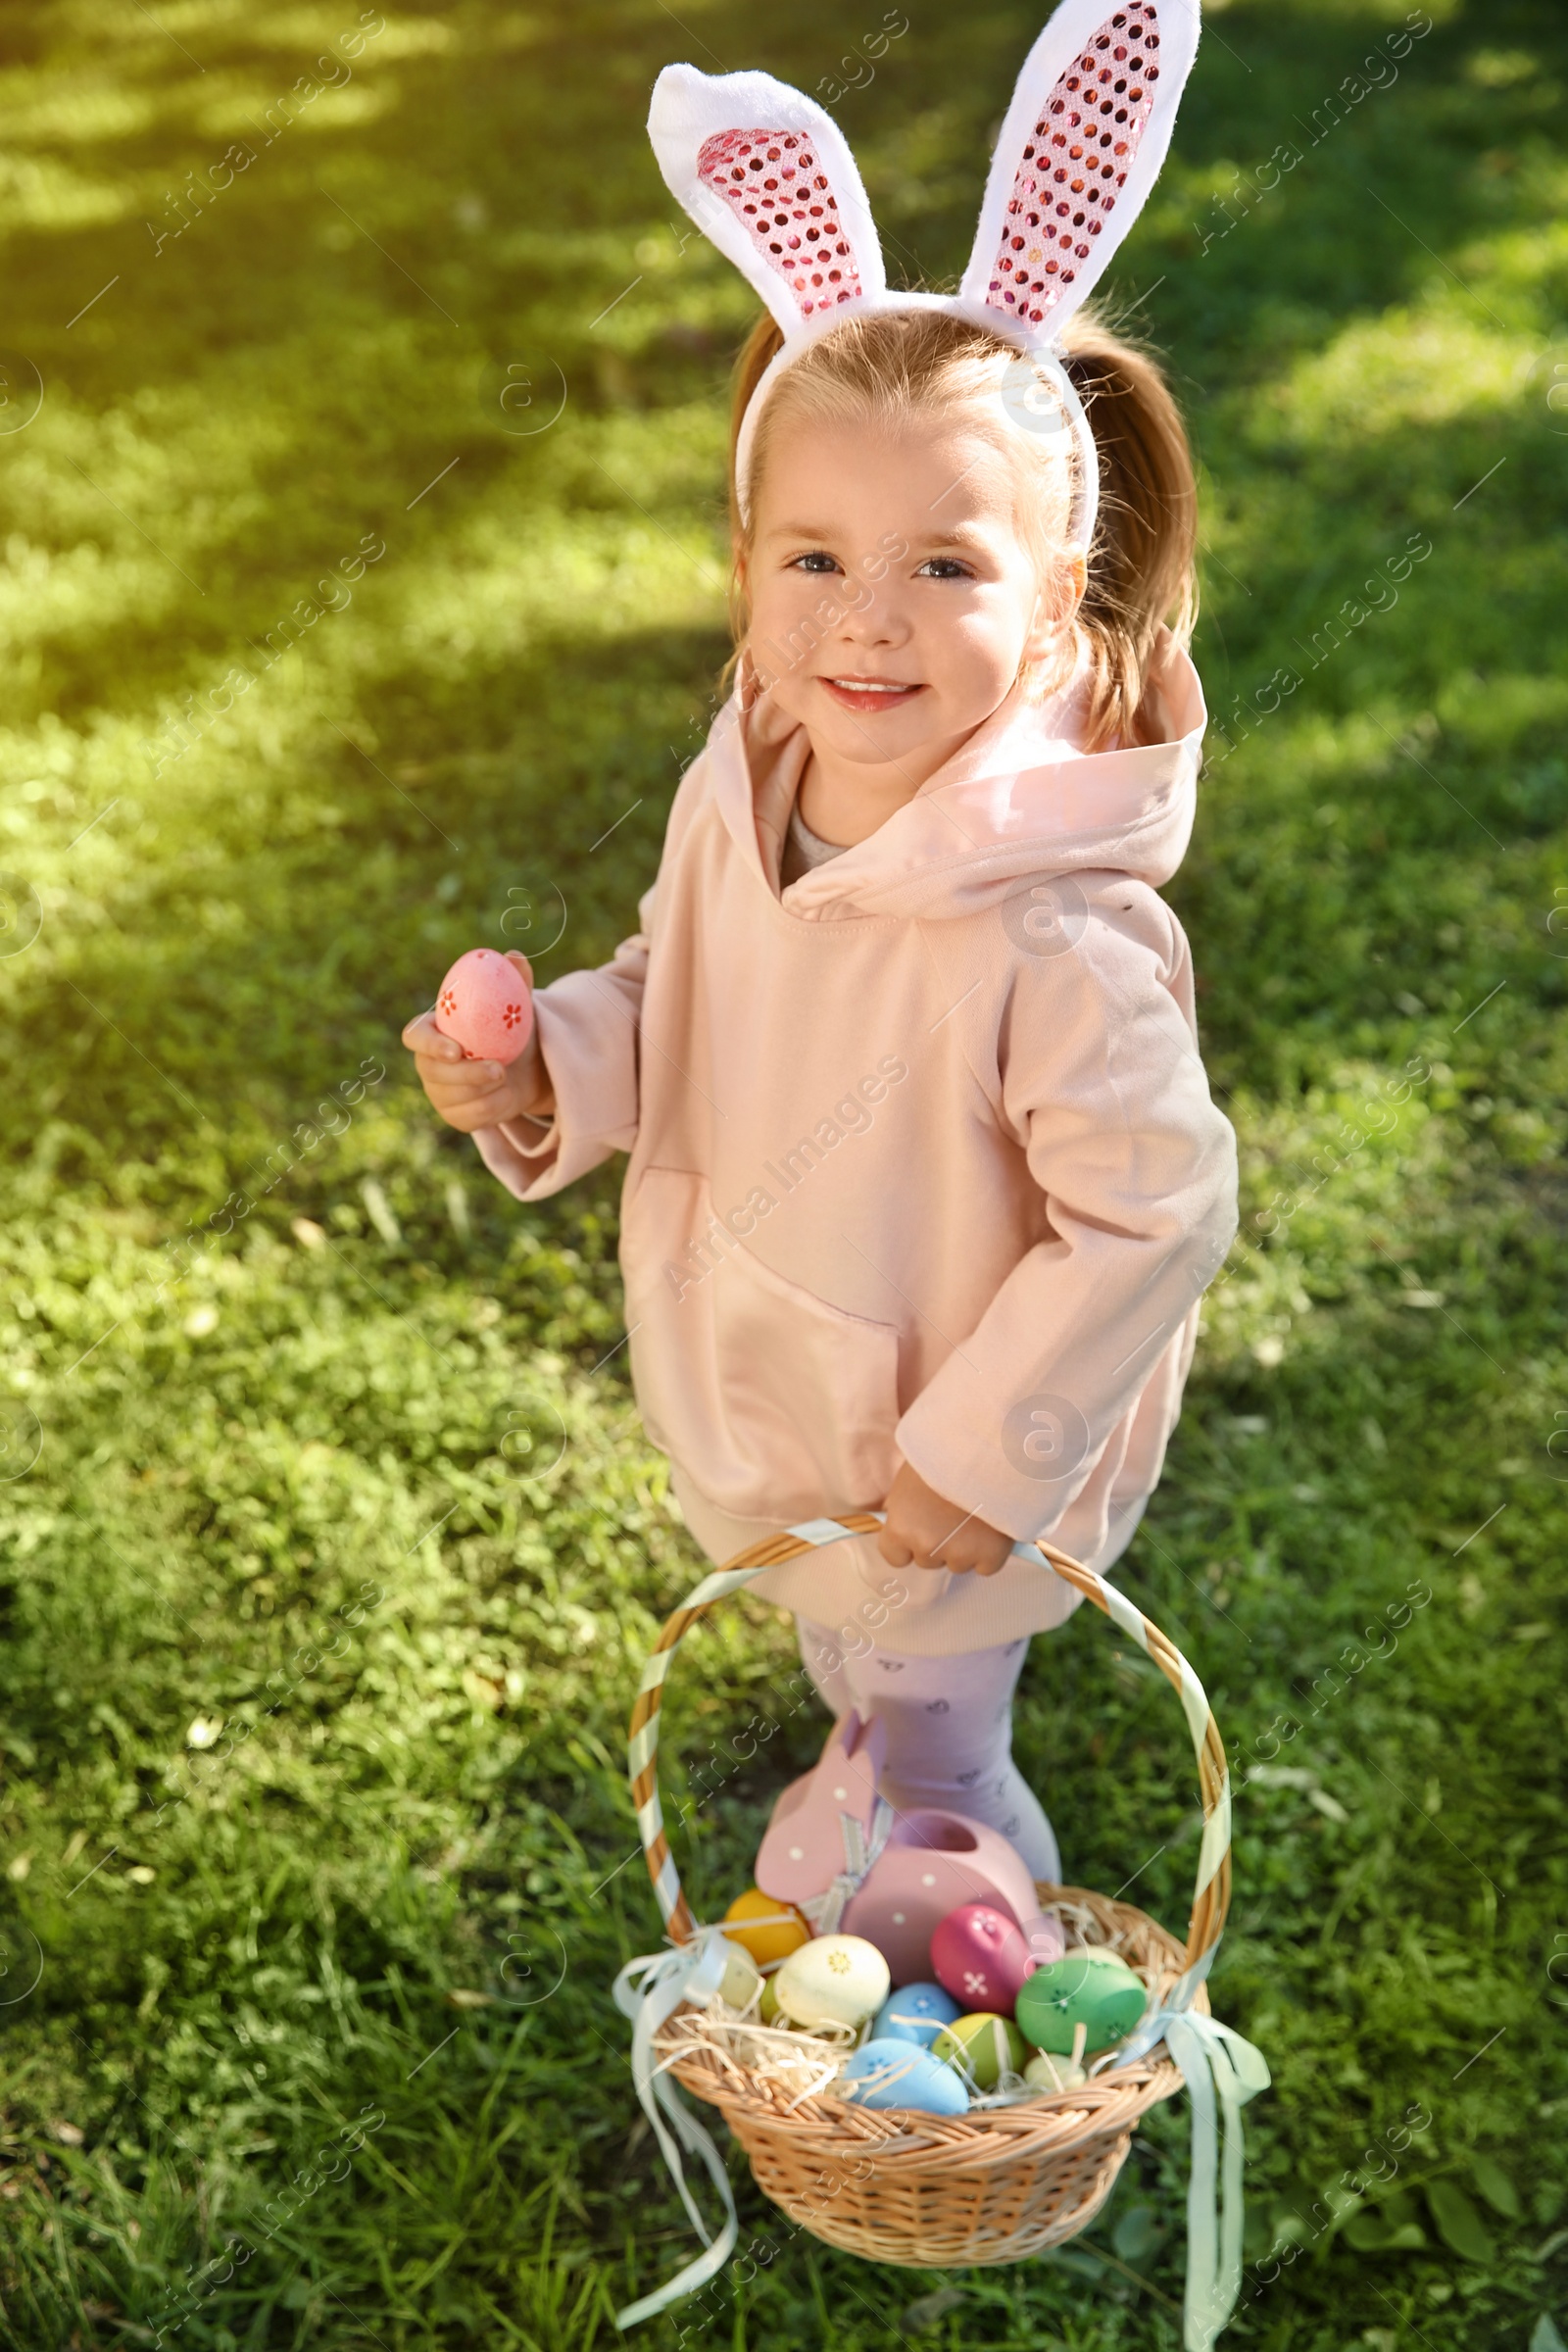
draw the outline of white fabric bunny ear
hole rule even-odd
[[[885,292],[884,263],[865,193],[851,152],[831,117],[805,95],[760,71],[709,76],[688,65],[671,65],[660,74],[654,91],[648,130],[666,185],[698,226],[743,272],[792,342],[858,302],[876,302]]]
[[[1047,425],[1040,423],[1033,388],[1024,400],[1029,430],[1042,431],[1058,412],[1078,457],[1069,537],[1087,550],[1093,542],[1100,473],[1094,435],[1058,352],[1060,329],[1094,287],[1142,209],[1167,150],[1179,99],[1196,54],[1200,0],[1062,0],[1024,63],[995,152],[971,260],[958,295],[888,293],[880,245],[855,160],[832,118],[804,94],[759,71],[708,76],[689,65],[668,66],[656,82],[648,128],[664,180],[690,218],[744,274],[779,324],[785,340],[756,384],[738,435],[735,480],[743,514],[748,512],[751,454],[758,419],[775,382],[816,333],[855,311],[941,309],[1002,331],[1028,353],[1047,393]]]
[[[1013,325],[1031,345],[1053,340],[1096,285],[1143,208],[1169,146],[1177,106],[1196,54],[1199,26],[1198,0],[1134,0],[1110,10],[1104,0],[1063,0],[1026,58],[996,147],[971,260],[960,289],[964,304]]]

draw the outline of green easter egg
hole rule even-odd
[[[1016,2001],[1016,2019],[1021,2032],[1035,2047],[1066,2056],[1072,2052],[1077,2025],[1087,2028],[1086,2054],[1093,2055],[1122,2038],[1139,2022],[1147,2003],[1146,1985],[1122,1960],[1109,1951],[1092,1947],[1075,1950],[1034,1972],[1021,1988]]]
[[[772,1977],[766,1977],[763,1982],[760,2002],[760,2017],[761,2022],[768,2025],[775,2024],[778,2018],[778,2003]]]
[[[933,2056],[965,2073],[981,2090],[995,2089],[1004,2067],[1020,2074],[1029,2053],[1022,2036],[1011,2021],[994,2013],[982,2012],[962,2016],[941,2031],[932,2045]]]

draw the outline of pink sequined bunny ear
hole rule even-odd
[[[1179,100],[1195,57],[1199,27],[1198,0],[1131,0],[1113,9],[1103,0],[1063,0],[1026,58],[995,152],[962,298],[1020,328],[1028,342],[1051,342],[1098,282],[1142,209],[1166,154]]]
[[[885,292],[882,253],[858,169],[838,126],[808,97],[761,72],[744,72],[710,77],[688,65],[671,65],[657,78],[648,130],[666,185],[706,236],[738,267],[790,338],[814,328],[849,306]]]

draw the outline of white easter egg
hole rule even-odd
[[[725,1958],[724,1968],[718,1990],[723,2000],[735,2009],[745,2009],[761,1987],[763,1978],[756,1961],[744,1945],[730,1942]]]
[[[772,1979],[779,2011],[796,2025],[809,2029],[833,2024],[858,2027],[876,2013],[888,1996],[892,1982],[887,1962],[877,1947],[861,1936],[836,1935],[814,1937],[789,1955]]]
[[[1023,2080],[1035,2088],[1048,2093],[1078,2087],[1086,2081],[1086,2072],[1082,2064],[1075,2064],[1069,2057],[1042,2051],[1030,2059],[1023,2069]]]

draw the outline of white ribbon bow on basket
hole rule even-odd
[[[1141,2021],[1107,2072],[1146,2056],[1161,2041],[1180,2071],[1190,2097],[1192,2114],[1184,2328],[1184,2352],[1208,2352],[1234,2311],[1241,2280],[1245,2140],[1240,2112],[1243,2104],[1271,2083],[1267,2064],[1255,2046],[1212,2017],[1184,2006],[1155,2008]],[[1189,1970],[1176,1990],[1190,1998],[1206,1973],[1212,1951],[1199,1970]],[[1225,2126],[1223,2173],[1220,2168],[1215,2099]]]
[[[673,2081],[656,2059],[655,2036],[675,2011],[688,2002],[700,2005],[717,1990],[733,1947],[718,1928],[706,1927],[688,1943],[632,1959],[619,1971],[612,1990],[618,2010],[633,2021],[631,2064],[635,2088],[688,2215],[706,2250],[654,2292],[616,2314],[616,2327],[627,2329],[706,2283],[725,2265],[734,2249],[738,2226],[733,2196],[721,2154],[710,2134],[687,2106]],[[719,2192],[725,2215],[723,2229],[712,2236],[692,2196],[683,2169],[681,2149],[701,2159]]]
[[[661,2288],[617,2314],[616,2326],[628,2328],[705,2283],[722,2268],[733,2250],[738,2229],[732,2193],[720,2153],[709,2132],[686,2104],[665,2067],[655,2059],[655,2036],[682,2004],[700,2005],[718,1988],[732,1946],[719,1927],[703,1927],[691,1942],[629,1961],[617,1975],[612,1991],[618,2010],[633,2022],[632,2069],[634,2084],[686,2211],[707,2249]],[[897,1815],[890,1802],[876,1797],[868,1836],[856,1816],[840,1814],[847,1862],[826,1890],[800,1905],[817,1935],[835,1934],[847,1903],[860,1887],[886,1844]],[[712,2239],[687,2186],[680,2149],[701,2159],[720,2192],[726,2220],[717,2237]]]

